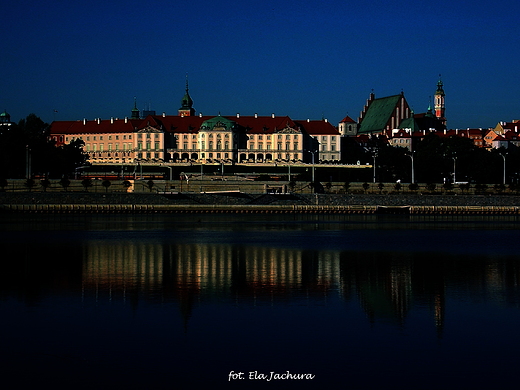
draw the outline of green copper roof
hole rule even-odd
[[[219,116],[209,119],[205,121],[201,124],[201,130],[212,130],[215,128],[225,128],[226,130],[230,130],[236,126],[236,122],[226,118],[219,115]]]
[[[358,133],[368,133],[384,131],[389,120],[401,97],[401,94],[373,100],[368,109],[363,119]]]
[[[182,99],[181,102],[181,109],[188,109],[192,108],[193,104],[193,101],[190,96],[187,90],[186,93]]]

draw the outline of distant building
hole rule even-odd
[[[11,118],[5,109],[3,113],[0,113],[0,127],[9,127],[13,125],[15,123],[11,122]]]

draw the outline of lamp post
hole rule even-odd
[[[452,157],[453,161],[453,179],[454,185],[457,181],[456,180],[456,158],[458,157]]]
[[[411,184],[415,184],[414,169],[414,161],[413,152],[410,153],[412,154],[407,154],[407,156],[411,158]]]
[[[506,182],[506,158],[505,154],[500,154],[503,159],[503,183],[505,186]]]
[[[376,162],[377,152],[374,152],[373,155],[373,183],[376,183]]]

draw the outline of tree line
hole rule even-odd
[[[413,152],[406,148],[389,145],[384,138],[375,136],[369,141],[368,145],[360,145],[353,139],[347,139],[342,151],[347,163],[354,164],[358,161],[376,165],[375,173],[377,182],[412,182],[412,160],[414,168],[414,181],[425,183],[452,183],[457,182],[503,184],[505,166],[505,184],[519,184],[520,166],[520,149],[512,144],[507,148],[493,149],[489,150],[476,146],[471,139],[457,136],[441,137],[431,132],[413,146]]]
[[[83,141],[76,140],[64,145],[57,147],[56,142],[48,138],[49,125],[34,114],[29,114],[26,118],[21,120],[16,124],[0,126],[0,178],[4,179],[11,178],[26,178],[28,173],[32,177],[37,176],[41,178],[61,178],[73,175],[76,168],[85,165],[87,161],[87,155],[83,151]]]

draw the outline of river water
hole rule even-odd
[[[520,261],[518,246],[519,226],[517,217],[324,216],[262,215],[226,216],[195,214],[191,215],[25,216],[2,215],[0,220],[2,257],[0,296],[3,381],[16,381],[16,388],[92,389],[277,388],[390,389],[517,389],[517,368],[520,362]]]

